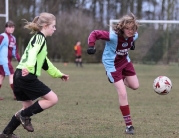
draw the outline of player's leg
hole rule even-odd
[[[19,119],[18,113],[22,110],[32,105],[34,103],[30,100],[28,101],[22,102],[22,106],[23,106],[21,110],[19,111],[14,115],[12,117],[10,121],[6,127],[4,129],[2,134],[0,134],[0,138],[4,136],[8,137],[17,138],[19,138],[12,133],[17,129],[17,128],[20,124],[21,123]]]
[[[125,129],[126,134],[134,134],[134,127],[132,125],[132,121],[130,113],[130,108],[128,102],[127,93],[126,88],[122,79],[120,80],[119,81],[114,83],[114,87],[115,86],[118,93],[119,103],[121,112],[123,116],[123,118],[125,122],[126,126],[126,131]]]
[[[126,76],[124,80],[125,85],[130,88],[134,90],[138,89],[139,87],[139,83],[138,79],[136,75],[132,75],[134,76]]]
[[[0,138],[4,138],[2,137],[6,138],[3,136],[9,137],[13,136],[13,133],[16,128],[20,125],[20,121],[17,119],[15,115],[13,115],[11,119],[7,125],[4,129],[2,133],[0,134]]]
[[[16,98],[14,94],[13,80],[13,76],[14,72],[12,64],[10,62],[6,64],[3,64],[3,68],[6,76],[9,76],[9,83],[12,90],[13,96],[15,100]]]
[[[0,89],[1,89],[3,81],[5,77],[5,73],[2,65],[0,65]],[[0,100],[3,100],[2,96],[1,98],[0,96]]]
[[[128,87],[134,90],[138,89],[139,85],[139,82],[137,77],[136,74],[135,70],[132,63],[130,61],[123,69],[122,71],[123,79],[124,84]],[[132,126],[132,120],[131,123],[131,124],[127,124],[126,122],[126,133],[129,134],[133,134],[134,132],[134,127]],[[126,106],[122,106],[120,107],[121,111],[124,110],[125,110],[125,107]],[[126,113],[130,115],[130,111],[129,107],[126,108],[128,110],[127,112],[129,113]],[[131,117],[129,117],[130,121],[131,119]],[[125,116],[124,113],[123,116]]]
[[[132,62],[128,63],[126,67],[124,69],[122,73],[123,75],[124,84],[128,87],[134,90],[138,89],[139,87],[139,82],[137,77],[136,74],[135,70],[132,63],[130,63]]]
[[[14,94],[14,90],[13,81],[14,70],[12,65],[10,61],[8,64],[8,67],[7,71],[5,70],[6,73],[9,73],[9,83],[13,93],[14,99],[15,101],[16,98]]]
[[[119,105],[122,106],[128,105],[128,101],[127,96],[126,88],[123,81],[122,80],[122,79],[114,83],[114,85],[118,93],[119,101]]]
[[[18,101],[26,101],[22,103],[24,108],[15,115],[25,129],[30,132],[33,132],[34,130],[31,123],[31,116],[41,112],[46,109],[51,107],[57,103],[58,102],[58,98],[56,94],[53,91],[40,81],[38,80],[36,76],[32,74],[28,74],[27,76],[23,77],[22,76],[22,70],[18,69],[17,69],[14,75],[14,92]],[[37,101],[33,104],[30,102],[40,97],[43,99],[38,101]]]
[[[27,108],[23,110],[22,109],[21,115],[24,116],[31,116],[38,113],[42,112],[42,111],[51,107],[57,103],[58,102],[58,98],[56,94],[52,91],[51,91],[45,95],[41,97],[42,99],[38,101],[37,101],[33,104]]]
[[[80,67],[84,67],[82,65],[82,57],[80,56],[78,60],[79,60]]]
[[[32,126],[30,117],[45,110],[46,109],[50,108],[51,107],[57,103],[58,102],[58,98],[56,94],[52,91],[50,91],[50,92],[43,96],[41,100],[37,101],[33,104],[24,109],[17,113],[16,117],[20,120],[22,125],[27,131],[32,132],[34,131],[33,126]]]
[[[34,131],[34,130],[31,123],[31,118],[29,117],[20,118],[21,112],[22,111],[24,110],[33,104],[33,102],[30,98],[30,97],[26,91],[30,91],[32,90],[28,87],[28,83],[31,86],[30,82],[26,81],[29,79],[28,75],[27,77],[22,78],[22,73],[20,69],[17,69],[14,74],[13,77],[14,83],[13,81],[14,87],[14,93],[16,97],[17,102],[18,101],[22,101],[22,109],[15,114],[16,119],[19,121],[19,124],[23,123],[21,121],[25,120],[25,124],[28,128],[30,132]],[[14,132],[15,129],[16,128],[12,128]],[[26,80],[24,80],[24,78],[28,79]],[[34,84],[31,85],[34,86]]]
[[[14,90],[13,81],[13,74],[10,74],[9,77],[9,82],[11,89],[12,89],[14,98],[13,97],[14,101],[16,98],[14,94]]]
[[[47,109],[53,106],[58,102],[58,98],[56,94],[52,91],[49,92],[49,93],[44,96],[42,96],[43,99],[39,101],[39,104],[43,110]]]
[[[0,74],[0,89],[2,87],[2,83],[4,79],[4,76]],[[2,96],[1,98],[0,96],[0,100],[3,100]]]
[[[22,102],[23,107],[22,108],[22,109],[15,114],[16,117],[20,122],[24,128],[25,129],[29,132],[33,132],[34,130],[34,129],[31,123],[31,119],[30,116],[23,115],[22,112],[23,111],[33,105],[33,104],[32,100],[30,100]]]
[[[75,59],[76,66],[78,66],[78,56],[76,56]]]
[[[34,100],[40,97],[43,98],[40,100],[35,102],[35,103],[21,111],[18,115],[20,119],[21,123],[26,130],[31,132],[33,131],[33,127],[32,126],[30,127],[31,124],[29,119],[28,118],[30,119],[31,116],[41,112],[46,109],[49,108],[54,105],[58,102],[58,98],[56,94],[47,86],[44,83],[37,79],[38,78],[34,75],[29,73],[27,76],[23,77],[22,76],[22,70],[18,69],[14,75],[14,90],[17,100],[24,101],[30,100]],[[27,119],[27,123],[26,121]],[[29,124],[30,122],[30,126]]]
[[[130,113],[130,108],[128,102],[126,87],[123,80],[123,76],[122,74],[125,67],[126,66],[120,66],[116,71],[112,72],[107,72],[107,76],[108,76],[110,82],[113,83],[114,83],[114,85],[118,93],[119,104],[119,108],[123,116],[124,122],[125,120],[126,128],[126,134],[132,134],[134,133],[134,129],[132,125],[132,121]]]

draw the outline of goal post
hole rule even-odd
[[[179,24],[179,21],[175,20],[138,20],[139,23],[154,23],[167,24]],[[120,21],[116,19],[112,19],[109,21],[110,27],[109,25],[109,30],[112,31],[112,26],[114,23],[118,23]]]
[[[138,30],[139,36],[138,40],[136,42],[136,50],[130,52],[130,56],[134,63],[155,64],[177,64],[179,67],[179,38],[178,40],[179,32],[179,21],[175,20],[136,20],[138,21],[140,26]],[[113,19],[109,20],[109,31],[113,31],[113,25],[117,24],[120,21],[117,19]]]
[[[6,19],[6,23],[9,19],[9,1],[7,0],[5,0],[5,13],[4,14],[0,14],[0,17],[5,17]]]

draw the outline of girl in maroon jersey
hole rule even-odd
[[[108,79],[111,83],[113,83],[118,93],[120,109],[122,113],[126,126],[125,133],[128,134],[134,134],[134,128],[132,124],[132,120],[131,118],[129,105],[127,95],[126,86],[134,90],[138,89],[139,85],[138,78],[137,78],[135,70],[131,61],[129,57],[128,51],[130,50],[134,50],[135,49],[134,42],[138,37],[137,28],[138,30],[138,21],[137,23],[136,18],[131,12],[129,15],[125,15],[119,20],[118,24],[113,27],[113,31],[111,32],[99,30],[95,30],[90,33],[88,40],[88,44],[89,46],[87,52],[89,54],[94,54],[96,50],[95,47],[95,41],[101,39],[106,41],[105,47],[103,52],[102,61],[104,65]]]
[[[15,36],[13,34],[15,29],[15,25],[13,21],[7,21],[5,25],[5,32],[0,34],[0,88],[1,88],[3,81],[5,77],[5,76],[9,76],[9,83],[12,90],[13,91],[14,91],[13,80],[14,70],[11,62],[13,57],[17,59],[18,63],[20,60],[20,55],[18,53],[18,47],[17,45]],[[14,96],[14,101],[16,98],[14,94]],[[3,100],[2,96],[0,99],[1,100]]]

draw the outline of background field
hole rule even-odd
[[[67,82],[63,82],[59,79],[53,79],[44,72],[39,79],[49,86],[54,91],[58,94],[59,100],[58,104],[51,108],[43,112],[32,117],[32,122],[35,129],[35,133],[27,133],[21,125],[14,133],[24,138],[179,138],[179,96],[178,92],[179,84],[178,65],[165,66],[161,65],[156,66],[150,65],[135,65],[140,84],[140,88],[135,91],[128,89],[128,94],[131,111],[131,113],[136,134],[134,135],[128,135],[124,134],[125,125],[121,113],[119,109],[117,93],[113,85],[108,82],[104,69],[102,64],[84,64],[84,68],[77,67],[72,63],[65,66],[61,63],[53,63],[63,72],[70,75],[70,80]],[[11,90],[8,84],[8,78],[6,78],[0,91],[0,96],[4,96],[5,100],[0,102],[0,130],[2,130],[14,113],[21,108],[21,103],[12,100]],[[168,95],[160,96],[155,93],[152,88],[153,80],[160,75],[165,75],[172,79],[173,86],[172,90]],[[15,66],[18,63],[14,63]]]

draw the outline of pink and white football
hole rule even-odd
[[[168,77],[164,76],[159,76],[154,80],[153,84],[153,88],[156,93],[160,95],[165,95],[169,93],[171,91],[172,87],[172,83],[170,79]]]

